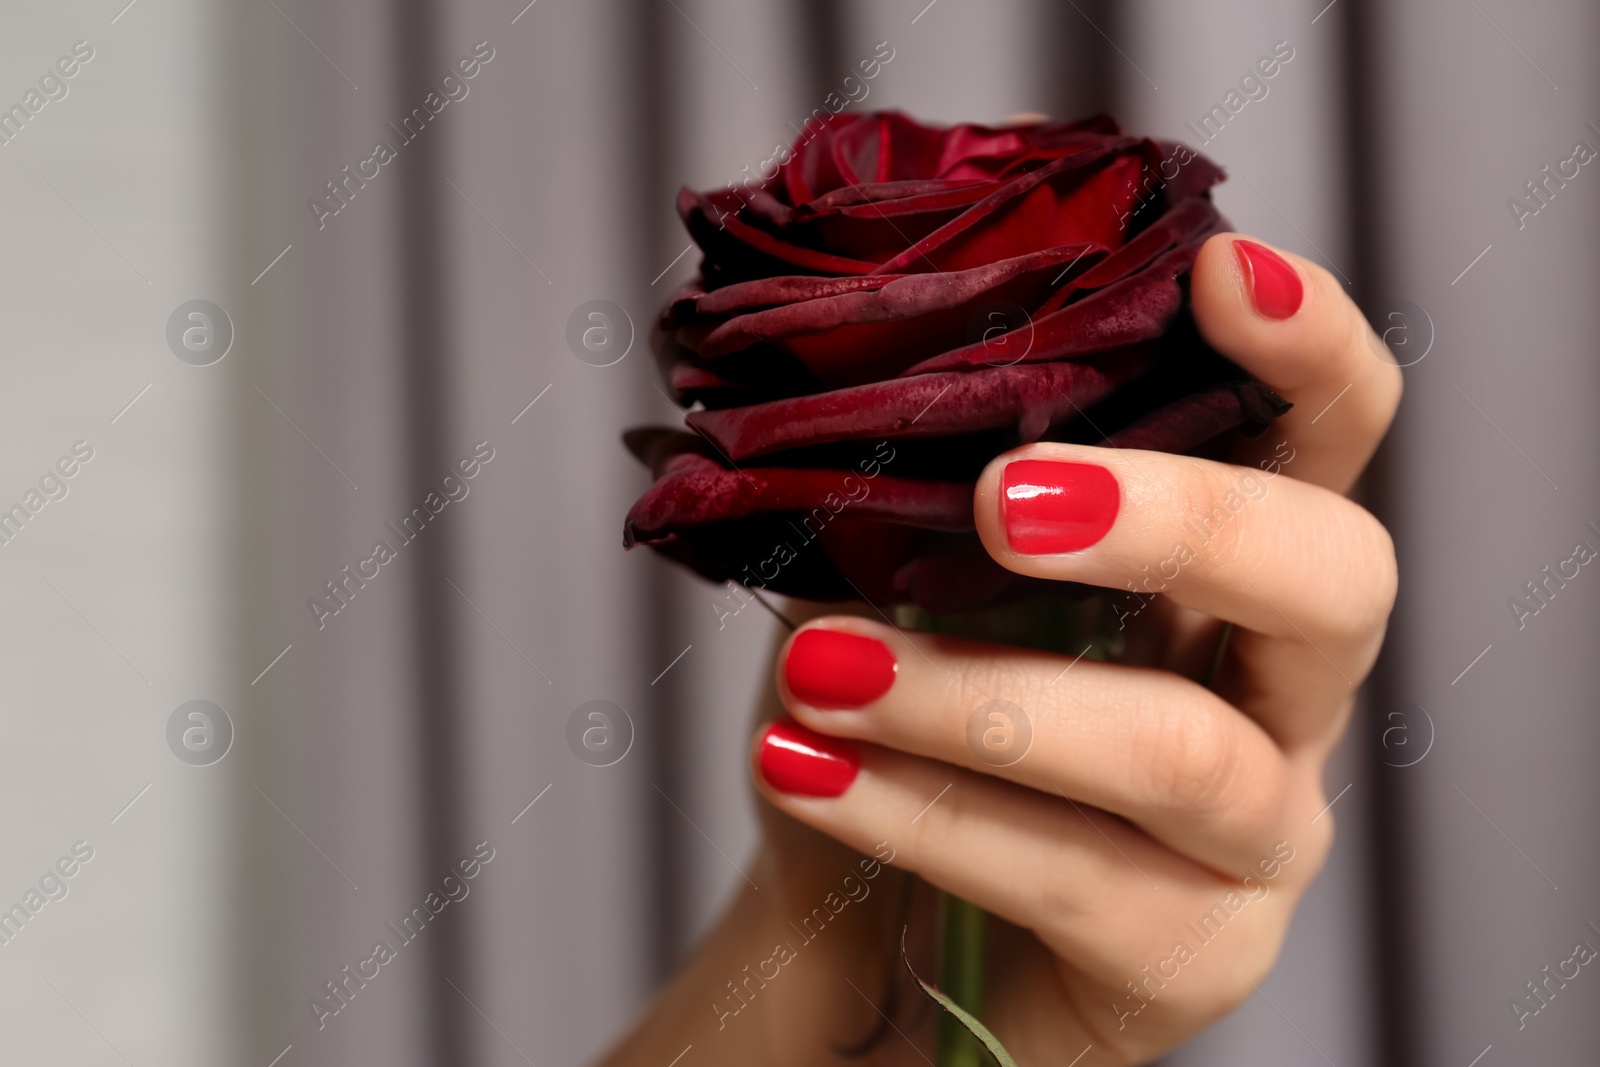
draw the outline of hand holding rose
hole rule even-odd
[[[714,577],[854,606],[831,616],[816,608],[777,652],[777,685],[751,753],[766,833],[753,881],[610,1064],[657,1064],[690,1046],[699,1063],[923,1063],[934,1026],[897,963],[901,928],[913,929],[912,958],[929,961],[929,885],[991,913],[982,1019],[1022,1064],[1126,1065],[1148,1062],[1239,1005],[1270,969],[1298,900],[1327,857],[1334,827],[1321,777],[1381,643],[1397,585],[1391,541],[1374,518],[1345,497],[1395,415],[1400,371],[1336,281],[1314,264],[1225,231],[1205,192],[1221,172],[1185,149],[1122,137],[1109,123],[930,130],[893,114],[837,123],[799,144],[777,181],[751,195],[685,193],[679,207],[707,255],[702,278],[666,310],[661,355],[695,433],[638,432],[629,441],[658,477],[629,515],[627,534]],[[1116,663],[899,629],[883,611],[890,603],[952,613],[1076,589],[1111,590],[1138,607],[1118,610],[1127,653]],[[997,707],[998,723],[1031,731],[1021,756],[997,761],[974,738]],[[953,330],[1004,302],[1026,310],[1008,331],[951,345]],[[867,893],[832,906],[839,879],[873,853],[891,865]],[[748,964],[782,957],[771,981]]]
[[[775,810],[827,836],[821,839],[774,815],[750,890],[612,1064],[652,1063],[691,1042],[702,1062],[847,1063],[837,1050],[875,1028],[877,1004],[896,1024],[867,1062],[923,1063],[909,1043],[929,1043],[932,1016],[891,997],[900,909],[881,878],[871,899],[840,916],[840,928],[719,1032],[706,999],[724,994],[745,948],[794,938],[787,925],[822,900],[826,881],[887,842],[897,866],[1002,918],[991,936],[984,1019],[1022,1064],[1093,1065],[1146,1063],[1239,1005],[1270,970],[1296,903],[1328,855],[1334,824],[1320,776],[1380,646],[1396,583],[1391,541],[1373,517],[1343,497],[1375,449],[1398,404],[1401,377],[1337,282],[1315,265],[1224,233],[1208,241],[1194,265],[1194,315],[1207,341],[1298,405],[1262,440],[1244,443],[1232,463],[1135,450],[1040,442],[997,457],[977,479],[973,510],[982,542],[999,565],[1023,575],[1119,589],[1136,577],[1287,440],[1297,456],[1264,497],[1235,514],[1134,625],[1134,664],[1112,664],[895,630],[871,612],[813,618],[779,651],[778,688],[785,714],[760,733],[753,756],[755,781]],[[972,710],[999,698],[1028,711],[1034,736],[1025,758],[1000,768],[980,760],[967,740]],[[1212,690],[1198,685],[1223,620],[1237,626]]]

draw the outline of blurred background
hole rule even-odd
[[[583,1064],[615,1040],[731,896],[756,837],[743,751],[777,623],[754,609],[719,621],[716,589],[620,544],[623,513],[648,480],[619,445],[623,428],[678,417],[656,385],[645,336],[656,307],[697,264],[671,206],[678,184],[718,187],[765,158],[882,41],[894,54],[855,109],[898,108],[937,122],[1112,110],[1133,131],[1186,140],[1257,59],[1285,41],[1294,58],[1202,148],[1231,172],[1217,199],[1233,223],[1334,270],[1407,364],[1407,400],[1364,497],[1398,535],[1404,588],[1383,662],[1327,782],[1340,841],[1261,993],[1169,1064],[1572,1065],[1595,1062],[1600,979],[1584,972],[1521,1029],[1508,1003],[1600,924],[1598,576],[1549,585],[1536,617],[1508,607],[1583,542],[1600,547],[1600,373],[1596,359],[1600,173],[1545,180],[1582,143],[1600,147],[1599,9],[1576,0],[1313,0],[1128,0],[586,0],[240,0],[66,0],[0,7],[0,233],[0,600],[0,903],[27,916],[0,927],[0,1059],[90,1065]],[[469,887],[335,1016],[308,1006],[441,884],[446,867],[486,855]],[[593,700],[609,701],[621,758],[600,768],[575,756],[568,721]],[[616,359],[578,358],[567,328],[592,300],[612,303]],[[441,80],[464,57],[476,71],[451,91]]]

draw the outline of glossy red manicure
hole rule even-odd
[[[1241,239],[1234,242],[1233,246],[1241,264],[1254,305],[1260,314],[1268,319],[1283,320],[1293,316],[1301,305],[1303,297],[1303,284],[1298,274],[1290,264],[1273,250],[1257,243]]]
[[[1043,555],[1075,552],[1093,546],[1111,529],[1120,507],[1120,487],[1108,469],[1092,464],[1038,460],[1019,460],[1008,464],[1001,475],[1001,518],[1010,548],[1023,555]]]
[[[842,795],[854,780],[859,768],[859,755],[849,742],[816,733],[787,716],[772,722],[762,737],[759,754],[759,765],[762,776],[773,787],[787,794],[820,797],[836,797]]]
[[[884,695],[894,683],[898,667],[895,657],[881,641],[841,631],[822,629],[802,631],[793,641],[785,661],[785,680],[790,691],[798,700],[818,708],[843,709],[862,707]]]

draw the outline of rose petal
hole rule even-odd
[[[882,473],[870,479],[853,470],[752,467],[730,470],[704,455],[685,450],[667,458],[655,484],[630,509],[625,523],[624,546],[655,543],[690,528],[772,512],[800,513],[800,529],[827,526],[846,508],[856,517],[876,519],[931,530],[960,531],[973,529],[971,484],[898,479]],[[870,459],[871,449],[862,450]]]
[[[1147,267],[1161,255],[1181,244],[1198,247],[1212,234],[1223,228],[1220,216],[1209,200],[1196,198],[1182,203],[1153,223],[1093,268],[1062,286],[1037,311],[1038,316],[1049,314],[1086,293],[1112,284]]]
[[[1005,569],[990,556],[974,535],[966,549],[912,557],[895,571],[892,582],[898,600],[908,601],[934,614],[952,614],[972,611],[1040,596],[1079,599],[1095,592],[1091,587],[1027,577]]]
[[[680,196],[680,212],[705,254],[700,280],[672,294],[652,340],[676,396],[706,405],[686,418],[694,431],[630,431],[626,443],[653,469],[655,482],[630,512],[624,535],[702,573],[808,598],[918,604],[935,613],[972,610],[1027,597],[1071,595],[1075,587],[1016,576],[987,556],[972,530],[970,480],[988,459],[1020,440],[1053,439],[1219,455],[1231,432],[1260,430],[1288,405],[1205,345],[1184,307],[1184,278],[1202,241],[1225,226],[1208,197],[1222,170],[1178,144],[1127,138],[1104,116],[1076,124],[928,127],[898,113],[846,115],[815,110],[772,181]],[[1032,319],[1005,334],[1007,363],[996,366],[993,338],[959,345],[986,302],[1019,304]],[[854,455],[897,442],[869,478]]]
[[[992,192],[1001,183],[985,179],[920,179],[914,180],[864,183],[837,189],[812,201],[799,205],[794,212],[795,220],[806,221],[825,214],[864,209],[881,208],[891,214],[904,213],[908,206],[927,201],[929,208],[941,208],[974,202]]]
[[[753,277],[807,272],[829,274],[870,274],[877,268],[875,263],[860,261],[794,245],[747,223],[737,214],[720,212],[713,207],[710,199],[686,188],[679,193],[678,210],[691,236],[707,255],[702,270],[707,282],[721,284]]]
[[[736,283],[699,295],[690,312],[696,317],[725,316],[861,291],[874,290],[907,275],[872,275],[837,277],[795,275],[769,277]]]
[[[719,398],[741,396],[745,399],[734,403],[749,403],[748,395],[753,391],[749,386],[720,377],[696,362],[680,361],[672,365],[669,372],[669,385],[675,399],[684,404],[704,402],[710,407],[731,406],[718,402]]]
[[[706,434],[735,461],[803,446],[860,438],[932,437],[998,429],[1014,429],[1022,441],[1037,440],[1052,426],[1076,414],[1149,366],[1154,354],[1141,352],[1099,365],[1089,362],[1055,363],[1004,367],[963,373],[925,374],[737,408],[690,413],[686,422]]]
[[[1115,247],[1122,243],[1117,221],[1121,213],[1117,206],[1132,203],[1141,157],[1132,152],[1153,152],[1152,145],[1129,138],[1116,138],[1065,157],[1015,178],[944,226],[878,266],[876,273],[887,273],[966,268],[1050,247],[1085,242]]]
[[[814,201],[845,187],[889,181],[938,179],[961,180],[995,180],[1014,168],[1052,159],[1122,134],[1112,118],[1101,114],[1075,123],[1048,123],[998,129],[969,123],[946,128],[926,126],[896,111],[868,115],[831,114],[817,108],[807,119],[774,186],[792,206]]]
[[[1020,363],[1042,363],[1129,346],[1159,337],[1170,327],[1183,304],[1184,294],[1176,280],[1188,272],[1199,250],[1187,245],[1168,252],[1144,270],[1032,322],[1032,343]],[[964,368],[979,368],[993,362],[992,348],[982,340],[931,358],[902,371],[902,378]]]
[[[698,278],[673,291],[662,308],[656,323],[660,329],[669,330],[681,322],[691,321],[696,315],[699,301],[706,295],[704,287]]]
[[[1162,194],[1167,203],[1174,204],[1193,197],[1207,195],[1210,188],[1226,179],[1226,171],[1212,160],[1177,142],[1158,141],[1163,164],[1180,156],[1186,157],[1172,167],[1173,174],[1168,178],[1168,168],[1163,165],[1158,168],[1163,183]]]
[[[819,542],[801,540],[786,520],[780,515],[760,515],[751,518],[701,527],[650,545],[652,550],[692,569],[712,582],[734,581],[756,589],[769,589],[783,595],[821,602],[857,599],[861,594],[845,579]]]
[[[876,290],[865,289],[790,303],[734,317],[713,329],[697,347],[701,357],[711,361],[757,344],[771,344],[795,356],[815,374],[825,389],[888,378],[947,346],[950,338],[971,333],[973,315],[983,302],[1002,302],[1024,309],[1036,307],[1054,285],[1073,271],[1089,270],[1105,256],[1107,249],[1080,245],[1036,253],[964,271],[896,276]]]
[[[781,165],[777,183],[784,193],[788,203],[795,206],[801,205],[842,186],[859,183],[846,182],[835,161],[833,142],[843,132],[860,123],[875,121],[871,117],[856,115],[831,115],[815,111],[802,122],[802,129],[792,147],[791,160]]]
[[[858,259],[883,262],[957,218],[965,210],[997,190],[1004,183],[963,181],[949,188],[890,198],[889,191],[926,183],[881,183],[838,190],[827,198],[837,201],[837,205],[814,202],[795,210],[793,226],[784,233],[786,238],[805,247],[819,247]],[[846,201],[846,194],[859,193]]]
[[[1113,434],[1102,443],[1114,447],[1178,453],[1188,452],[1228,431],[1243,428],[1247,436],[1254,436],[1293,406],[1263,384],[1251,380],[1226,383],[1204,392],[1189,396],[1167,405]]]

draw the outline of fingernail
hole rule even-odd
[[[1028,556],[1076,552],[1098,543],[1111,528],[1120,508],[1120,487],[1108,469],[1092,464],[1038,460],[1018,460],[1007,465],[1002,474],[1001,518],[1011,550]]]
[[[895,657],[881,641],[841,631],[822,629],[802,631],[793,641],[785,661],[785,680],[790,691],[800,701],[818,708],[840,709],[859,708],[883,696],[894,683],[898,667]]]
[[[816,733],[787,716],[772,723],[762,737],[759,754],[759,768],[764,779],[777,790],[787,794],[820,797],[836,797],[842,795],[853,781],[859,768],[859,755],[849,742]]]
[[[1301,305],[1303,297],[1303,286],[1299,275],[1285,259],[1269,248],[1247,240],[1235,240],[1234,245],[1256,310],[1264,317],[1275,320],[1284,320],[1294,315]]]

